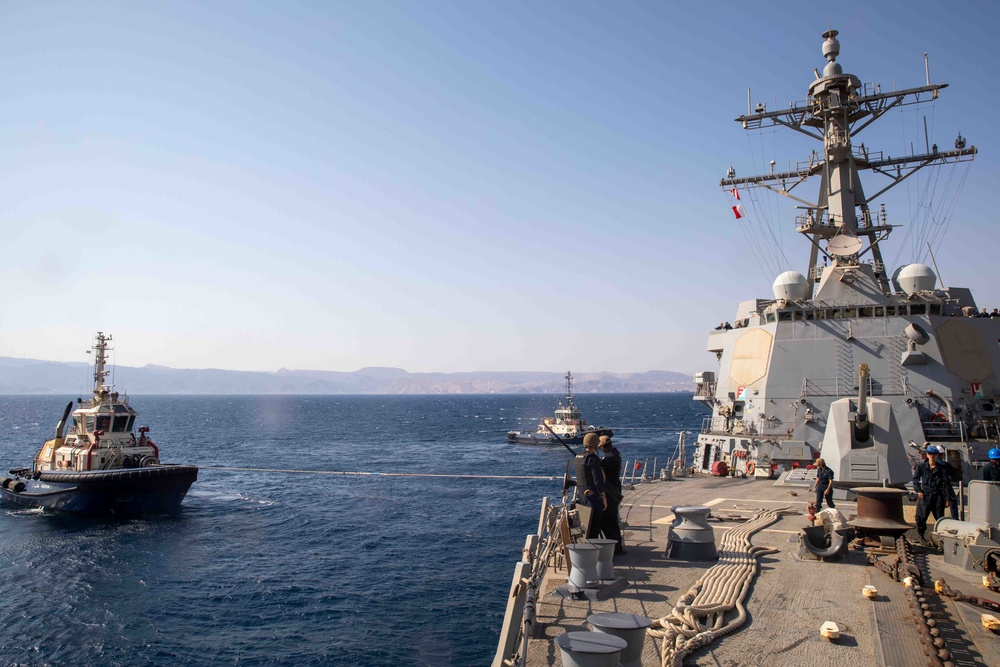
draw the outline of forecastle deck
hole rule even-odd
[[[566,632],[589,630],[588,615],[604,612],[634,613],[656,619],[666,616],[714,563],[668,560],[664,555],[673,507],[681,505],[708,505],[717,521],[711,522],[719,545],[724,534],[762,510],[780,510],[778,520],[752,536],[752,544],[771,547],[778,551],[759,557],[759,569],[745,600],[747,619],[742,627],[689,655],[682,664],[728,666],[845,664],[868,665],[911,665],[940,664],[934,647],[921,637],[907,603],[911,598],[902,585],[868,563],[864,551],[851,549],[842,562],[822,562],[797,559],[799,530],[809,524],[804,511],[812,495],[807,487],[775,486],[772,481],[698,477],[639,484],[625,495],[621,509],[628,555],[615,557],[616,576],[627,578],[628,586],[606,600],[576,599],[553,593],[567,581],[565,567],[548,569],[536,603],[536,621],[523,663],[531,667],[562,664],[554,638]],[[1000,638],[983,629],[980,622],[981,609],[933,594],[933,579],[944,576],[952,587],[972,595],[1000,597],[984,589],[976,577],[943,563],[942,557],[918,550],[915,562],[923,568],[929,605],[954,665],[1000,665]],[[661,665],[661,640],[647,635],[641,660],[644,666]],[[837,642],[821,638],[820,629],[825,621],[836,621],[842,634]],[[856,511],[856,504],[844,501],[836,505],[849,519]],[[870,601],[861,594],[865,585],[875,585],[879,595]]]

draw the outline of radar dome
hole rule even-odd
[[[788,271],[779,275],[774,282],[772,287],[775,299],[794,300],[808,299],[810,286],[806,278],[801,274],[795,271]]]
[[[936,282],[936,276],[929,266],[921,264],[911,264],[901,268],[895,276],[901,290],[906,293],[911,293],[928,290],[934,290]]]

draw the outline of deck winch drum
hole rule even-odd
[[[873,535],[900,536],[912,527],[904,521],[903,514],[902,499],[906,492],[900,489],[884,487],[860,487],[852,490],[857,495],[858,509],[858,518],[849,522],[849,525],[866,534]]]

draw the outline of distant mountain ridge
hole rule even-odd
[[[402,368],[371,367],[349,372],[280,369],[274,372],[253,372],[212,369],[175,369],[151,364],[143,367],[115,366],[113,384],[131,394],[478,394],[561,393],[565,390],[564,373],[527,371],[443,373],[410,373]],[[0,394],[87,394],[92,387],[91,366],[81,362],[57,362],[0,357]],[[574,393],[639,393],[692,391],[693,385],[690,375],[669,371],[650,371],[641,373],[574,373]]]

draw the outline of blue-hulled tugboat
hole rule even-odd
[[[128,397],[105,384],[108,345],[112,338],[98,331],[95,347],[93,396],[87,401],[79,399],[75,410],[73,402],[68,404],[56,428],[55,438],[44,443],[34,460],[32,468],[13,469],[0,484],[0,494],[5,501],[28,506],[83,513],[110,513],[124,515],[176,512],[198,473],[197,466],[161,464],[159,449],[148,436],[149,427],[138,427],[139,438],[135,434],[136,411],[129,404]],[[72,420],[68,434],[65,430],[70,416]]]
[[[572,375],[570,371],[565,375],[567,396],[565,406],[561,401],[558,405],[553,418],[545,418],[539,424],[535,431],[507,431],[508,441],[523,444],[558,444],[560,440],[566,444],[582,444],[584,436],[589,433],[610,436],[614,435],[611,429],[590,425],[582,418],[579,410],[574,403],[572,388]]]

